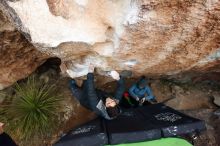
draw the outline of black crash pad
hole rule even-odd
[[[108,143],[108,137],[107,137],[104,125],[103,126],[104,122],[103,119],[99,118],[96,119],[88,123],[73,130],[66,134],[59,142],[54,145],[57,146],[102,146]]]
[[[145,121],[148,122],[153,123],[155,127],[161,129],[162,135],[162,137],[168,137],[172,136],[183,135],[195,132],[200,132],[206,129],[205,126],[205,122],[195,118],[193,118],[177,111],[163,104],[154,104],[156,105],[151,105],[146,108],[144,107],[137,108],[136,111],[137,113],[141,113],[145,117]]]
[[[205,130],[205,124],[203,121],[190,117],[171,108],[162,104],[156,104],[152,105],[130,109],[125,109],[120,116],[113,120],[105,120],[101,118],[98,118],[72,131],[62,138],[55,146],[101,146],[107,144],[134,143],[135,142],[157,139],[163,137],[167,137],[188,134],[194,132],[199,132]]]
[[[134,110],[129,109],[131,110],[125,110],[120,116],[115,119],[110,121],[108,120],[104,121],[106,122],[106,128],[108,133],[109,139],[109,144],[129,143],[133,142],[137,142],[149,140],[157,139],[161,138],[161,131],[159,128],[155,128],[154,124],[150,122],[146,122],[145,117],[139,112],[133,109]]]

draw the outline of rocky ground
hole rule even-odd
[[[169,106],[173,108],[184,112],[189,115],[205,120],[207,129],[205,132],[203,132],[195,142],[195,146],[216,146],[220,145],[220,139],[219,141],[220,131],[219,127],[220,121],[220,111],[219,107],[220,91],[220,87],[218,83],[210,82],[206,80],[197,82],[196,83],[192,82],[178,82],[174,80],[162,79],[150,79],[149,82],[154,94],[159,102],[165,101],[167,99],[174,97],[165,103]],[[43,80],[46,82],[54,82],[63,96],[63,108],[61,109],[60,122],[59,130],[54,133],[54,135],[51,135],[51,139],[41,141],[39,145],[43,146],[50,145],[56,141],[62,134],[77,126],[95,118],[95,114],[86,109],[82,107],[79,103],[71,94],[68,83],[70,78],[61,76],[58,66],[60,61],[55,59],[51,65],[50,61],[45,64],[39,68],[35,73],[39,75],[39,79]],[[115,90],[116,82],[109,78],[101,76],[96,76],[96,84],[98,88],[105,90],[111,91]],[[0,97],[0,104],[5,102],[9,95],[13,95],[13,91],[11,87],[1,91]],[[126,86],[128,87],[138,79],[135,78],[131,78],[126,81]],[[81,84],[82,80],[78,78],[77,83]]]

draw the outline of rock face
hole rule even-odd
[[[105,0],[15,0],[17,1],[2,0],[0,3],[0,8],[16,27],[39,50],[60,58],[62,61],[61,69],[72,77],[77,77],[85,75],[88,71],[88,65],[91,63],[101,70],[132,70],[135,76],[145,74],[150,76],[171,75],[188,71],[209,71],[218,64],[220,47],[219,48],[220,32],[220,1],[216,0],[196,0],[192,1],[184,0]]]
[[[10,25],[5,16],[2,15],[1,10],[0,13],[0,64],[0,90],[4,88],[9,86],[18,80],[26,77],[30,74],[41,64],[49,57],[45,54],[40,53],[40,51],[36,50],[34,46],[30,43],[28,41],[21,33],[16,30],[14,26]]]

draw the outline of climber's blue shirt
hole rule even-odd
[[[150,100],[155,98],[153,95],[153,94],[149,86],[145,86],[145,87],[140,89],[140,87],[139,89],[136,83],[135,85],[134,85],[129,89],[129,93],[132,97],[136,99],[136,97],[141,98],[145,97],[146,99],[146,100]],[[146,97],[145,96],[146,94]]]

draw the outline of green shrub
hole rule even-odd
[[[43,84],[42,82],[36,80],[35,77],[31,77],[24,83],[19,83],[21,84],[16,83],[15,88],[15,96],[13,100],[9,105],[5,106],[4,114],[7,118],[10,124],[10,131],[12,130],[15,135],[19,137],[20,140],[28,140],[32,137],[44,137],[50,134],[50,133],[57,128],[55,127],[60,123],[57,121],[58,117],[58,111],[61,106],[61,96],[57,93],[54,85]]]

